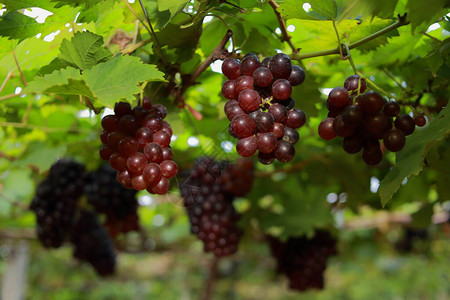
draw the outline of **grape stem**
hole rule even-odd
[[[287,42],[291,48],[293,52],[293,55],[297,55],[300,50],[299,48],[295,47],[291,40],[291,36],[288,34],[285,21],[283,20],[281,14],[276,9],[280,6],[273,0],[269,0],[269,4],[273,9],[278,21],[283,36],[283,40]]]
[[[2,84],[0,87],[0,93],[1,93],[6,85],[6,84],[12,76],[12,71],[9,71]]]
[[[406,17],[406,13],[402,16],[399,16],[397,21],[390,25],[382,29],[359,40],[355,42],[348,45],[349,49],[357,48],[358,47],[386,33],[396,29],[402,26],[410,24]],[[321,51],[310,52],[304,53],[295,53],[291,55],[291,59],[295,60],[299,60],[299,61],[303,59],[323,56],[340,54],[340,47]]]
[[[367,84],[369,84],[372,88],[373,89],[377,90],[378,92],[383,94],[389,98],[395,98],[396,100],[396,97],[395,97],[391,94],[380,87],[371,80],[366,77],[361,73],[360,72],[356,72],[356,74],[362,77],[366,80]]]
[[[175,97],[175,103],[179,103],[183,108],[186,104],[183,97],[185,93],[189,87],[195,84],[195,80],[206,70],[211,63],[218,59],[223,59],[229,56],[229,54],[225,47],[225,46],[233,34],[231,30],[228,30],[225,35],[220,42],[207,58],[205,59],[193,73],[187,76],[183,80],[182,86],[178,89],[174,89]]]
[[[202,300],[209,300],[211,299],[212,291],[213,286],[216,279],[218,265],[220,258],[218,258],[214,256],[210,264],[208,277],[205,284],[204,294],[203,295]]]
[[[23,83],[26,88],[27,84],[27,83],[23,73],[21,69],[18,61],[14,50],[12,52],[15,62],[16,65],[21,77]]]

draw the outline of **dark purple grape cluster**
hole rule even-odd
[[[287,241],[283,242],[276,238],[269,236],[268,240],[270,245],[272,256],[276,259],[277,265],[277,272],[285,274],[289,280],[289,288],[298,291],[304,291],[310,289],[324,289],[324,272],[326,268],[328,257],[337,254],[336,245],[336,241],[327,231],[316,231],[315,236],[311,239],[304,237],[289,238]]]
[[[175,176],[178,171],[178,165],[172,160],[173,156],[170,146],[172,131],[170,124],[164,120],[167,114],[167,109],[161,104],[152,105],[149,98],[144,97],[142,106],[131,107],[127,102],[117,102],[114,109],[115,114],[105,116],[101,122],[103,130],[101,134],[102,147],[100,151],[100,157],[104,160],[108,161],[112,168],[117,171],[117,179],[125,188],[140,190],[146,189],[151,194],[166,194],[170,188],[169,179]]]
[[[234,191],[230,186],[239,180],[237,193],[241,195],[246,189],[241,188],[244,185],[251,186],[253,178],[253,162],[239,162],[236,166],[241,169],[237,170],[235,166],[231,165],[227,162],[220,162],[216,161],[212,158],[207,157],[197,160],[193,169],[185,174],[186,179],[180,186],[181,194],[184,200],[184,205],[188,214],[191,225],[191,232],[197,235],[199,239],[203,241],[205,252],[213,252],[216,257],[220,257],[230,255],[236,252],[242,232],[236,224],[240,216],[236,211],[232,203],[235,196]],[[238,178],[232,177],[233,172],[239,172],[252,175],[248,177],[241,176]],[[240,181],[245,181],[245,184]]]
[[[230,122],[229,131],[232,136],[238,139],[235,150],[243,157],[249,157],[258,151],[258,160],[264,164],[271,164],[276,159],[282,162],[287,162],[293,159],[295,152],[294,144],[298,142],[299,136],[297,129],[303,126],[306,121],[306,115],[302,110],[294,108],[295,102],[291,95],[293,86],[301,84],[305,78],[305,72],[301,67],[292,64],[290,58],[285,54],[279,53],[271,57],[267,57],[261,63],[257,55],[250,53],[243,57],[242,61],[231,58],[224,59],[222,66],[222,72],[229,79],[222,85],[222,93],[225,98],[229,99],[224,106],[225,113]]]
[[[318,130],[319,136],[326,140],[330,140],[338,136],[343,138],[342,147],[347,153],[354,154],[362,151],[362,159],[368,165],[376,165],[381,162],[383,153],[383,148],[379,140],[383,141],[384,148],[393,152],[400,151],[405,145],[406,140],[405,136],[412,134],[415,128],[415,122],[413,118],[406,114],[400,115],[400,107],[398,103],[393,101],[388,102],[380,95],[373,91],[366,91],[366,83],[364,79],[357,75],[352,75],[347,78],[344,83],[344,87],[337,87],[331,90],[327,100],[328,117],[319,124]],[[422,119],[418,120],[421,125]]]
[[[121,233],[126,233],[130,231],[137,231],[139,228],[139,219],[137,213],[138,205],[136,197],[136,191],[131,189],[127,189],[120,184],[116,179],[116,171],[107,164],[100,166],[97,170],[90,172],[87,176],[86,183],[84,189],[88,203],[92,205],[97,213],[106,214],[106,219],[104,225],[110,235],[114,237]]]
[[[51,248],[57,248],[61,246],[66,239],[70,229],[73,225],[78,201],[82,195],[85,176],[85,167],[77,162],[65,159],[61,159],[51,166],[48,176],[37,187],[35,196],[32,200],[30,207],[34,212],[36,216],[37,228],[37,235],[42,244],[46,247]]]
[[[81,210],[79,218],[72,228],[70,235],[70,240],[74,247],[73,256],[81,261],[85,261],[92,265],[96,272],[102,276],[112,275],[115,271],[116,260],[114,246],[107,233],[98,221],[96,215],[85,210]]]

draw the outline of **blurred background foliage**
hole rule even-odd
[[[0,211],[1,271],[16,239],[31,239],[27,299],[147,299],[154,296],[164,299],[198,299],[207,272],[209,257],[203,254],[200,243],[189,235],[189,224],[180,203],[176,177],[168,196],[150,198],[141,191],[139,215],[147,236],[144,252],[138,245],[141,237],[131,234],[119,242],[119,268],[117,277],[99,280],[90,268],[73,260],[68,249],[46,251],[33,240],[34,216],[27,208],[37,186],[57,157],[72,157],[93,170],[101,163],[98,153],[101,118],[121,97],[92,97],[93,106],[77,95],[74,85],[67,84],[75,75],[60,76],[53,82],[39,77],[61,69],[64,56],[63,41],[74,43],[74,33],[87,31],[100,37],[98,49],[114,54],[121,51],[164,72],[164,81],[155,73],[152,81],[137,80],[139,93],[126,90],[126,98],[135,105],[142,94],[168,107],[167,121],[172,125],[174,158],[182,171],[192,167],[195,158],[204,155],[234,161],[238,156],[234,149],[234,139],[228,135],[228,121],[223,112],[225,101],[220,92],[224,77],[220,72],[220,60],[214,63],[190,83],[189,78],[220,42],[229,29],[234,35],[226,47],[237,57],[252,51],[264,57],[281,51],[291,55],[306,71],[308,79],[292,93],[297,106],[307,113],[309,123],[300,130],[301,141],[296,145],[297,156],[288,164],[258,165],[253,190],[247,197],[238,199],[236,206],[243,215],[241,225],[246,232],[238,254],[221,261],[214,299],[446,299],[450,293],[448,271],[450,252],[448,223],[441,224],[449,210],[450,190],[449,119],[448,106],[438,114],[449,101],[449,2],[444,0],[320,1],[285,0],[277,2],[293,45],[302,50],[296,54],[283,39],[280,23],[268,1],[244,0],[218,1],[142,0],[155,30],[158,42],[142,27],[145,17],[138,1],[65,1],[6,0],[1,2],[0,33]],[[325,102],[329,89],[342,85],[346,77],[354,73],[350,64],[335,54],[299,59],[306,53],[337,48],[334,21],[341,41],[350,44],[392,24],[405,12],[409,23],[351,50],[351,55],[358,71],[368,79],[371,86],[388,98],[403,102],[405,113],[424,112],[429,124],[406,139],[408,146],[400,154],[387,153],[378,167],[367,167],[357,155],[345,154],[339,140],[324,141],[317,136],[317,126],[327,113]],[[300,295],[287,291],[285,279],[274,276],[274,265],[263,237],[265,233],[285,237],[312,233],[319,228],[334,228],[339,241],[340,255],[331,261],[326,273],[327,290]],[[429,231],[428,239],[414,242],[414,247],[406,254],[397,250],[405,231],[399,222]],[[96,78],[113,89],[120,81],[134,77],[131,66],[120,71],[111,71],[111,78]],[[86,68],[94,68],[94,77],[104,65],[99,60]],[[378,187],[386,176],[384,194],[383,209]],[[391,221],[394,214],[412,217],[405,222]],[[369,226],[349,226],[360,219],[367,220]]]

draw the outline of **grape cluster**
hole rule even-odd
[[[237,182],[238,189],[237,194],[242,195],[252,185],[253,173],[253,162],[239,162],[235,165],[231,165],[226,162],[220,162],[208,157],[197,160],[193,169],[185,175],[187,178],[180,186],[181,194],[184,200],[184,205],[187,211],[191,225],[191,232],[204,242],[204,252],[213,252],[216,257],[220,257],[230,255],[236,252],[237,248],[242,232],[235,224],[241,217],[236,211],[232,203],[235,196],[234,190],[231,187]],[[232,175],[239,172],[250,176],[240,176],[236,178]]]
[[[178,171],[178,165],[172,160],[173,156],[170,146],[172,131],[171,126],[164,119],[167,114],[166,108],[160,104],[152,105],[149,98],[144,97],[142,106],[137,106],[132,109],[130,103],[122,102],[115,103],[114,115],[106,115],[101,122],[103,130],[101,134],[102,147],[100,151],[100,157],[104,160],[108,161],[112,168],[117,171],[117,179],[125,188],[140,190],[146,189],[150,194],[166,194],[170,187],[169,179],[175,176]]]
[[[112,241],[109,238],[107,233],[97,220],[96,215],[85,210],[81,210],[79,218],[72,228],[70,235],[70,240],[74,247],[73,256],[81,261],[85,261],[92,265],[97,273],[102,276],[112,275],[115,270],[116,260],[114,248]]]
[[[136,191],[123,187],[116,179],[116,171],[107,164],[101,166],[96,170],[91,172],[87,175],[86,182],[84,189],[88,203],[92,205],[97,213],[106,214],[106,219],[104,225],[107,229],[109,233],[113,237],[120,233],[125,233],[139,229],[139,219],[137,214],[138,204],[136,198]]]
[[[276,260],[278,273],[283,273],[289,278],[289,287],[294,290],[303,291],[313,288],[319,289],[323,289],[324,285],[324,270],[325,272],[328,257],[337,254],[336,247],[336,241],[327,231],[316,231],[314,238],[310,239],[303,237],[289,238],[287,241],[283,242],[273,237],[268,237],[272,255]]]
[[[385,148],[393,152],[400,151],[404,146],[406,141],[405,136],[414,133],[416,122],[418,126],[425,125],[426,120],[423,116],[416,118],[416,121],[410,116],[406,114],[400,115],[400,105],[394,101],[388,102],[380,95],[373,91],[366,91],[366,83],[364,79],[357,75],[352,75],[347,78],[344,83],[344,87],[337,87],[331,90],[327,100],[328,117],[319,124],[318,132],[321,137],[326,140],[330,140],[338,136],[343,137],[342,147],[347,153],[354,154],[362,151],[362,159],[368,165],[376,165],[381,162],[383,153],[379,140],[382,139]]]
[[[78,199],[82,196],[85,174],[85,170],[84,166],[74,161],[63,159],[53,164],[50,169],[48,176],[38,185],[35,196],[32,200],[30,207],[34,212],[36,216],[37,226],[37,235],[42,244],[46,247],[51,248],[57,248],[61,246],[66,239],[70,229],[73,225]]]
[[[299,141],[299,134],[296,129],[302,127],[306,121],[306,115],[302,110],[294,108],[295,102],[291,95],[293,86],[301,84],[305,78],[305,72],[301,67],[292,64],[290,58],[285,54],[279,53],[260,62],[257,55],[250,53],[243,57],[242,61],[231,58],[224,59],[222,66],[222,72],[229,79],[223,83],[222,90],[223,96],[228,99],[224,108],[225,113],[230,122],[229,129],[230,134],[237,139],[236,150],[241,156],[246,157],[251,156],[258,151],[258,160],[264,164],[271,164],[276,159],[282,162],[287,162],[293,159],[295,152],[294,144]]]

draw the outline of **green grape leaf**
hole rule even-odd
[[[158,10],[162,12],[167,10],[170,12],[172,16],[174,15],[182,9],[183,9],[185,5],[190,1],[186,0],[158,0]]]
[[[379,0],[375,1],[357,0],[338,0],[339,17],[339,21],[350,18],[353,19],[365,18],[369,19],[374,16],[377,16],[381,18],[392,18],[394,12],[397,4],[398,0]]]
[[[34,191],[34,183],[32,179],[31,173],[31,169],[22,169],[12,168],[4,173],[2,177],[1,177],[3,188],[0,194],[0,202],[5,203],[9,203],[18,201],[23,202],[28,201]],[[2,214],[6,212],[2,210]],[[10,208],[9,206],[4,208]]]
[[[52,4],[50,0],[3,0],[2,2],[8,10],[12,11],[21,9],[26,8],[37,7],[45,9],[50,9],[54,7],[54,3],[53,2]]]
[[[437,18],[445,16],[448,12],[448,8],[449,4],[447,0],[431,0],[427,1],[419,0],[409,0],[406,7],[408,11],[408,18],[410,21],[412,30],[415,30],[415,28],[422,24],[429,25],[431,22],[436,20]]]
[[[55,161],[57,159],[63,156],[66,151],[66,145],[61,145],[54,147],[42,142],[34,142],[29,144],[25,152],[22,156],[22,159],[14,163],[14,166],[21,167],[31,166],[39,170],[40,173],[47,171]]]
[[[448,105],[434,121],[430,123],[428,127],[416,132],[412,136],[408,137],[404,149],[397,153],[396,160],[396,164],[384,178],[381,182],[378,191],[383,206],[392,199],[393,195],[397,191],[404,179],[412,175],[417,175],[422,171],[424,164],[424,158],[429,149],[429,145],[449,135],[450,133],[450,108]]]
[[[115,102],[122,98],[131,100],[134,94],[141,92],[141,88],[138,87],[137,84],[144,81],[164,81],[164,74],[156,69],[156,65],[143,64],[137,57],[127,56],[118,56],[103,63],[99,64],[89,70],[86,70],[82,76],[82,78],[93,92],[100,103],[108,107],[113,107]]]
[[[103,48],[103,37],[87,31],[85,32],[77,32],[71,40],[64,39],[60,47],[60,53],[59,58],[69,63],[71,66],[76,67],[82,70],[90,69],[97,64],[108,59],[111,55],[110,51]]]
[[[7,38],[14,39],[23,40],[34,35],[38,34],[45,25],[39,23],[34,19],[15,11],[10,11],[1,17],[0,24],[0,36],[9,37]]]
[[[54,71],[67,68],[69,65],[70,64],[66,61],[59,58],[54,58],[49,64],[42,67],[39,70],[36,74],[38,76],[44,76],[44,75],[53,73]]]
[[[336,18],[337,14],[337,9],[336,2],[332,0],[305,0],[307,1],[299,0],[287,0],[279,6],[278,10],[283,17],[287,19],[295,18],[299,19],[322,20],[332,20]],[[310,8],[306,11],[302,6],[306,3],[310,4]]]
[[[29,92],[42,93],[53,93],[75,95],[81,95],[93,98],[95,97],[93,92],[89,88],[83,80],[79,70],[71,67],[66,67],[68,68],[55,71],[42,77],[38,77],[33,81],[26,87],[25,91]]]
[[[66,5],[69,5],[73,7],[77,8],[81,7],[88,8],[95,6],[99,1],[83,0],[51,0],[51,2],[55,2],[57,3],[56,6],[59,7]],[[103,0],[102,1],[114,2],[117,0]]]

